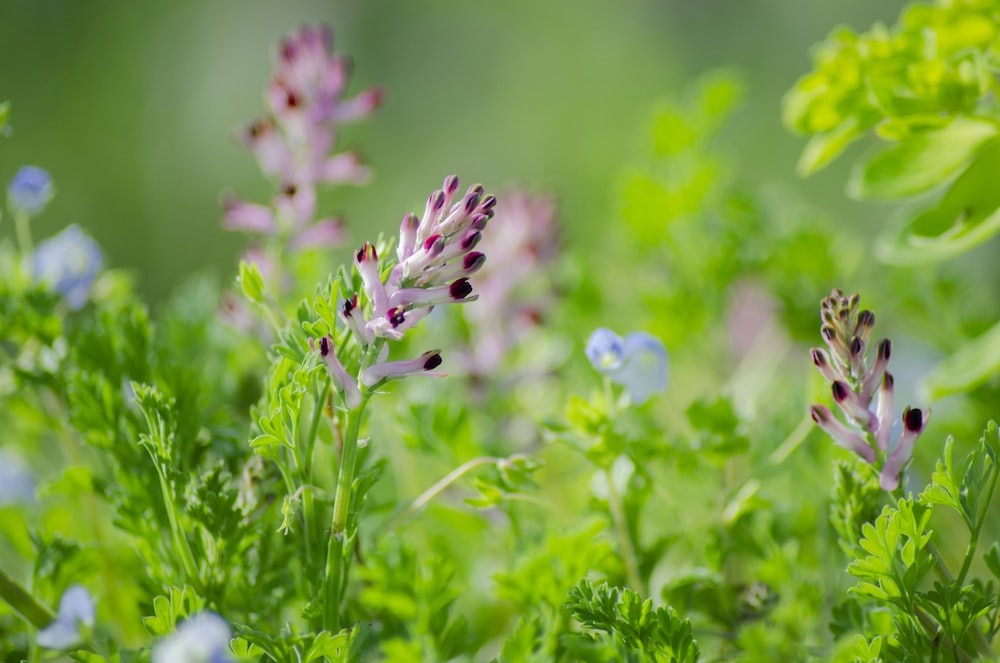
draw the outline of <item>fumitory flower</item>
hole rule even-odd
[[[67,649],[84,641],[84,636],[81,632],[81,626],[87,629],[93,628],[95,621],[95,608],[93,599],[85,586],[75,585],[68,588],[61,597],[58,612],[55,620],[37,633],[37,642],[40,646],[51,649]]]
[[[40,243],[36,248],[32,256],[32,271],[35,279],[48,284],[65,299],[70,308],[75,310],[81,308],[86,302],[103,261],[102,253],[97,243],[74,223],[55,236]]]
[[[811,353],[814,365],[830,384],[832,397],[849,424],[841,423],[828,408],[817,404],[810,407],[811,417],[837,444],[856,453],[869,463],[875,464],[881,456],[884,460],[880,474],[880,485],[886,492],[898,488],[901,469],[911,460],[916,441],[927,425],[931,411],[907,407],[902,414],[903,431],[893,445],[890,434],[894,420],[893,405],[894,378],[887,369],[891,353],[891,342],[886,338],[876,343],[875,358],[869,363],[867,356],[876,315],[871,310],[859,310],[860,297],[857,293],[847,298],[840,290],[836,289],[821,302],[821,332],[828,349],[814,348]],[[877,394],[877,405],[872,403]]]
[[[36,216],[42,212],[55,193],[51,178],[48,172],[36,166],[24,166],[15,175],[9,184],[7,191],[8,206],[13,214],[17,215]]]
[[[153,648],[152,663],[227,663],[233,660],[230,654],[229,642],[231,637],[231,629],[224,619],[215,613],[204,611],[193,616],[180,624],[177,628],[176,633],[162,640]]]
[[[586,346],[586,356],[597,371],[605,375],[613,382],[624,386],[634,404],[639,405],[648,400],[653,394],[666,388],[668,369],[666,350],[659,339],[645,332],[632,332],[623,339],[609,329],[599,327],[591,335]]]

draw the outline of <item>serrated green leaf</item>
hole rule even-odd
[[[981,384],[1000,371],[1000,323],[997,323],[979,337],[965,343],[953,354],[936,365],[924,379],[920,388],[929,400],[938,400],[952,394],[967,391]]]

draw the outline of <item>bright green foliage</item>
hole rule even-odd
[[[584,579],[571,590],[568,605],[574,617],[585,629],[602,632],[613,638],[624,660],[637,661],[662,661],[670,663],[695,663],[699,658],[699,648],[693,637],[690,621],[680,618],[672,607],[660,607],[654,610],[650,599],[645,600],[629,589],[619,590],[604,584],[594,587],[590,580]]]
[[[946,260],[979,245],[1000,231],[1000,202],[994,187],[982,186],[984,175],[996,171],[998,149],[996,86],[1000,5],[990,0],[938,0],[931,4],[914,4],[904,10],[896,26],[875,25],[869,32],[856,33],[845,27],[838,28],[813,52],[814,71],[800,79],[785,98],[784,119],[790,129],[811,136],[799,162],[799,171],[806,176],[822,169],[852,143],[871,131],[893,145],[871,151],[854,164],[847,192],[860,199],[897,200],[948,187],[940,201],[907,213],[881,239],[880,256],[897,265]]]

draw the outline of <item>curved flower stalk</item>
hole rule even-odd
[[[502,195],[496,209],[497,222],[483,238],[477,249],[491,256],[489,261],[471,280],[483,304],[463,310],[463,314],[471,329],[470,336],[474,341],[461,358],[468,373],[474,377],[494,375],[505,362],[508,353],[526,338],[539,323],[555,298],[549,270],[558,252],[559,238],[554,200],[547,196],[532,196],[522,191],[513,191]]]
[[[586,346],[586,355],[594,368],[616,384],[622,385],[626,390],[633,404],[640,405],[645,402],[655,393],[662,391],[666,388],[668,373],[667,354],[662,342],[657,338],[645,332],[632,332],[623,339],[609,329],[599,327],[591,335]]]
[[[429,350],[414,359],[390,360],[389,341],[399,340],[440,304],[473,302],[476,298],[469,277],[485,264],[485,253],[475,250],[494,211],[497,199],[476,183],[459,196],[459,177],[452,175],[445,179],[442,188],[431,193],[422,215],[408,214],[402,219],[394,266],[386,265],[374,244],[366,243],[355,253],[354,266],[360,282],[360,292],[348,292],[337,314],[350,332],[345,338],[345,345],[352,340],[360,348],[359,361],[343,346],[338,348],[333,334],[309,341],[325,367],[343,410],[342,448],[327,556],[324,601],[324,628],[335,632],[340,630],[340,608],[351,555],[350,544],[357,532],[348,530],[349,509],[354,497],[359,430],[364,410],[372,394],[388,381],[415,375],[444,375],[435,371],[442,363],[441,350]]]
[[[824,406],[815,403],[810,409],[812,418],[837,444],[856,453],[869,463],[875,465],[881,458],[880,486],[889,493],[899,487],[901,469],[911,460],[916,442],[928,423],[930,411],[907,407],[902,412],[903,429],[899,439],[892,443],[890,433],[894,422],[893,403],[894,378],[887,369],[891,353],[891,343],[887,338],[878,341],[874,359],[869,363],[867,355],[876,315],[870,310],[859,310],[860,296],[856,293],[847,298],[838,288],[821,302],[822,335],[828,349],[815,348],[811,351],[813,362],[819,371],[830,384],[833,397],[848,423],[842,423]],[[877,393],[877,403],[872,405]]]
[[[333,53],[333,34],[328,26],[304,26],[281,42],[273,76],[266,88],[267,114],[251,123],[241,134],[242,141],[253,153],[262,172],[277,183],[277,192],[268,204],[251,203],[230,195],[223,197],[224,227],[230,230],[242,231],[289,251],[340,246],[344,236],[341,220],[331,217],[317,218],[317,184],[362,184],[368,181],[371,172],[353,152],[336,152],[337,131],[341,123],[367,117],[380,103],[382,91],[373,87],[350,99],[344,96],[349,76],[349,62],[344,56]]]

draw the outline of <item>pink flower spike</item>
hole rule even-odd
[[[258,204],[244,202],[234,197],[226,196],[223,202],[224,216],[223,225],[227,230],[242,231],[268,235],[273,234],[277,229],[273,213],[269,208]]]
[[[828,409],[820,405],[813,405],[810,409],[811,416],[818,426],[832,438],[837,445],[856,453],[869,463],[874,463],[876,459],[876,454],[874,450],[858,433],[849,429],[836,419]]]
[[[355,266],[362,279],[366,294],[373,307],[372,317],[377,318],[384,315],[388,307],[388,297],[379,272],[378,258],[374,246],[370,243],[366,243],[355,255]]]
[[[894,379],[891,373],[885,371],[878,392],[878,401],[876,414],[879,422],[876,434],[877,447],[882,451],[889,451],[889,437],[893,421],[893,405]]]
[[[362,375],[362,383],[367,387],[371,387],[386,379],[395,379],[420,374],[438,376],[443,376],[443,373],[430,373],[433,369],[438,367],[442,362],[440,350],[432,350],[422,354],[418,359],[380,363],[367,368]]]
[[[289,247],[292,251],[307,248],[330,248],[342,245],[345,234],[343,223],[339,219],[329,218],[317,222],[308,226],[289,241]]]
[[[342,394],[345,405],[350,409],[356,408],[361,404],[362,398],[358,385],[352,377],[348,375],[337,357],[332,337],[327,336],[320,339],[318,346],[319,353],[325,364],[332,382]],[[309,343],[311,348],[315,351],[317,350],[316,344],[311,337]]]
[[[920,435],[926,427],[930,416],[929,410],[925,414],[919,409],[912,409],[908,407],[903,412],[902,419],[904,428],[899,441],[895,448],[890,452],[880,475],[880,485],[884,490],[891,492],[899,486],[901,469],[912,459],[915,444]]]

